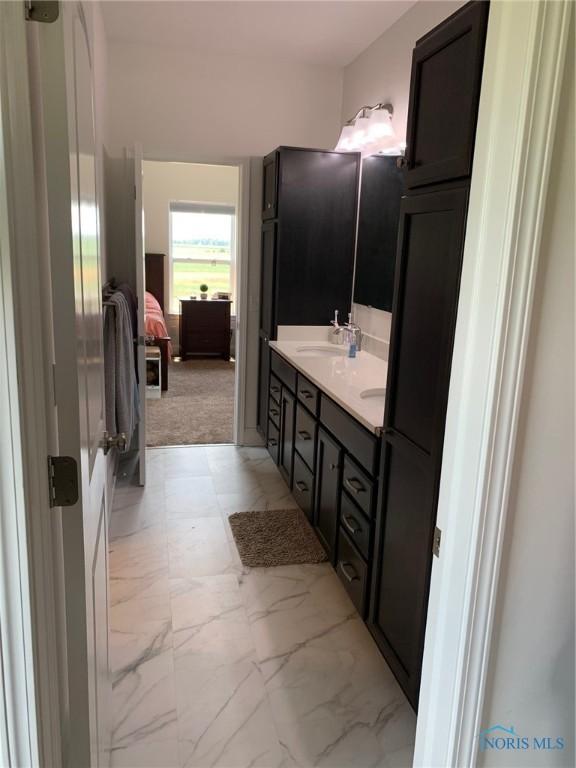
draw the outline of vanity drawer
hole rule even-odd
[[[279,380],[275,376],[271,375],[270,377],[269,390],[270,397],[272,397],[279,405],[281,394],[281,384]]]
[[[378,466],[378,441],[375,435],[369,432],[351,416],[322,393],[321,397],[320,416],[321,422],[346,448],[364,468],[370,474],[376,477]]]
[[[267,447],[270,454],[275,464],[278,464],[279,438],[279,431],[276,425],[269,419],[268,426],[268,432]]]
[[[295,447],[300,456],[308,466],[310,470],[313,470],[315,462],[316,428],[316,420],[298,403],[296,413]]]
[[[298,400],[317,417],[319,410],[320,393],[316,386],[310,383],[305,377],[298,373],[297,394]]]
[[[370,533],[371,525],[344,491],[341,500],[341,515],[340,520],[341,526],[348,536],[365,559],[369,560],[370,540]]]
[[[343,487],[354,501],[362,510],[369,519],[372,518],[374,487],[374,483],[358,465],[346,454],[344,461],[344,465],[342,481]]]
[[[296,392],[296,381],[297,375],[295,369],[272,349],[271,358],[271,369],[278,379],[288,387],[292,392]]]
[[[366,611],[367,571],[367,566],[365,562],[357,552],[344,531],[340,530],[338,542],[338,552],[337,571],[338,575],[360,615],[364,618]]]
[[[278,429],[280,425],[280,407],[278,403],[270,395],[269,400],[269,405],[268,412],[269,418],[274,424]]]
[[[299,456],[295,453],[293,468],[293,486],[292,493],[298,505],[305,513],[312,523],[313,513],[314,481],[314,476]]]

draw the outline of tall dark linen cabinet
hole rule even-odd
[[[360,162],[360,154],[346,153],[281,146],[264,158],[263,185],[261,291],[258,427],[262,434],[267,435],[270,356],[268,341],[277,338],[278,325],[328,325],[337,308],[345,321],[351,305]]]
[[[401,202],[384,435],[382,439],[380,485],[369,619],[370,630],[415,709],[418,701],[447,404],[471,174],[489,5],[472,1],[418,41],[413,53],[405,166],[405,195]]]

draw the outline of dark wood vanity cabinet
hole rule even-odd
[[[341,446],[324,431],[321,427],[318,432],[317,445],[316,484],[316,497],[314,523],[319,537],[326,550],[330,561],[335,565],[341,489],[341,472],[343,453]]]
[[[294,439],[295,401],[293,393],[285,386],[283,385],[280,402],[280,433],[278,459],[278,467],[286,482],[289,488],[292,489],[293,471]]]
[[[328,325],[338,308],[341,318],[346,318],[351,306],[360,165],[360,154],[280,146],[264,159],[263,169],[262,236],[260,330],[260,339],[276,339],[278,325]],[[261,349],[260,378],[257,425],[263,436],[267,435],[267,412],[266,407],[267,375]]]
[[[412,705],[417,709],[422,664],[445,425],[461,271],[487,17],[488,3],[470,2],[418,42],[413,57],[409,112],[406,180],[407,192],[401,203],[385,413],[368,626]]]
[[[410,188],[466,177],[471,175],[489,7],[489,2],[480,1],[468,3],[418,41],[413,53],[407,128],[406,169],[406,186]]]
[[[327,555],[360,615],[365,619],[368,613],[370,575],[372,571],[375,513],[380,444],[376,436],[322,392],[275,351],[271,349],[270,376],[267,405],[268,431],[268,449],[292,492],[295,501],[308,517],[326,551]]]
[[[277,212],[278,167],[276,152],[270,154],[264,159],[263,166],[263,194],[262,219],[265,220],[276,218]]]

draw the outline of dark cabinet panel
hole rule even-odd
[[[271,350],[271,369],[275,376],[293,392],[297,391],[296,390],[297,372],[284,358],[273,350]]]
[[[341,497],[341,526],[345,531],[358,550],[367,561],[370,555],[370,536],[371,524],[364,516],[346,493],[344,492]]]
[[[373,503],[374,481],[365,474],[351,457],[346,456],[344,461],[343,476],[342,482],[343,487],[368,518],[372,518],[373,514]]]
[[[314,418],[301,404],[297,404],[296,409],[295,444],[295,448],[309,468],[313,471],[315,464],[316,428],[316,422]]]
[[[319,389],[306,379],[302,374],[298,374],[297,391],[297,395],[298,399],[314,416],[318,416],[319,411],[320,395]]]
[[[315,522],[316,529],[331,562],[335,561],[339,513],[341,478],[342,456],[342,449],[323,429],[319,429],[317,445]]]
[[[264,159],[263,174],[263,205],[262,216],[263,220],[274,218],[277,216],[277,187],[278,177],[277,151],[271,153]]]
[[[270,339],[275,337],[274,315],[275,293],[276,236],[277,227],[276,222],[268,222],[262,226],[261,271],[260,302],[260,327]]]
[[[413,55],[408,120],[406,181],[408,188],[465,177],[471,173],[489,6],[489,2],[474,2],[466,5],[418,42]]]
[[[418,696],[432,553],[435,494],[428,461],[421,451],[408,443],[405,439],[398,437],[392,442],[386,442],[383,481],[382,513],[378,533],[377,560],[371,606],[371,629],[384,651],[388,661],[412,703],[416,704]]]
[[[378,442],[374,434],[370,433],[358,422],[329,398],[322,393],[321,397],[320,418],[322,423],[354,456],[357,461],[372,475],[377,475],[378,449]]]
[[[392,307],[397,240],[401,197],[404,185],[402,172],[397,166],[397,157],[375,155],[364,158],[362,165],[356,258],[354,296],[354,302],[391,312]]]
[[[409,189],[401,205],[382,456],[376,520],[369,627],[415,709],[418,701],[431,569],[433,533],[436,519],[446,413],[457,310],[488,8],[488,2],[471,2],[419,41],[414,52],[410,98],[406,181]]]
[[[394,310],[388,387],[387,426],[393,428],[430,453],[442,441],[459,288],[468,188],[459,188],[405,198],[402,203],[400,238],[399,242],[397,298]]]
[[[281,404],[277,402],[271,395],[269,401],[269,407],[268,412],[270,421],[271,421],[275,424],[277,428],[280,428],[280,422]]]
[[[278,151],[279,161],[277,271],[277,301],[276,316],[278,325],[321,325],[329,323],[336,308],[344,318],[350,310],[353,276],[359,172],[359,155],[352,153],[342,153],[281,147]]]
[[[259,341],[259,369],[258,392],[257,426],[259,431],[266,440],[268,427],[268,410],[269,392],[270,370],[270,350],[266,336],[261,330]]]
[[[270,383],[269,387],[270,397],[276,401],[279,405],[281,393],[281,384],[275,376],[271,374],[270,377]]]
[[[294,453],[294,466],[293,495],[295,500],[298,505],[305,513],[310,521],[313,522],[314,479],[314,475],[304,463],[298,454]]]
[[[279,469],[289,487],[292,488],[293,468],[294,436],[295,404],[295,400],[294,395],[283,386],[280,403],[280,434],[278,464]]]
[[[278,464],[279,446],[280,442],[279,437],[279,428],[271,422],[267,426],[267,448],[275,464]]]
[[[367,577],[367,565],[351,543],[346,534],[340,529],[338,544],[337,572],[359,614],[364,618],[366,611]]]

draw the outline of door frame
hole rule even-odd
[[[536,3],[492,3],[490,10],[448,406],[437,522],[442,531],[441,554],[433,563],[414,759],[414,766],[475,766],[499,585],[500,568],[535,285],[571,13],[571,0],[549,0]]]
[[[248,348],[247,340],[249,308],[249,270],[250,260],[249,256],[250,192],[250,157],[234,157],[179,154],[168,153],[162,156],[157,153],[147,154],[145,146],[142,142],[143,149],[143,162],[174,162],[192,164],[237,167],[239,172],[238,187],[238,208],[236,214],[237,226],[235,278],[236,286],[236,348],[234,420],[233,441],[235,445],[254,444],[253,434],[255,430],[246,426],[246,399],[249,393],[246,383]],[[170,275],[166,284],[171,285]],[[169,296],[166,306],[170,306]]]
[[[434,560],[414,762],[417,766],[475,765],[476,735],[481,714],[497,590],[501,550],[540,239],[571,10],[570,0],[543,3],[493,3],[490,16],[447,419],[438,519],[443,532],[441,558]],[[53,397],[50,373],[49,304],[40,312],[29,312],[31,298],[44,297],[41,272],[43,215],[34,203],[41,186],[31,167],[34,127],[30,123],[27,33],[20,3],[1,3],[0,90],[4,112],[13,118],[3,128],[3,141],[10,140],[10,165],[0,169],[7,173],[13,198],[7,201],[11,227],[8,249],[1,240],[3,318],[14,325],[14,337],[0,339],[0,362],[8,364],[11,409],[0,408],[0,434],[10,434],[13,442],[1,445],[10,462],[10,472],[0,473],[0,490],[10,501],[12,531],[0,526],[0,553],[6,552],[11,536],[19,535],[20,551],[0,580],[0,612],[10,611],[17,646],[1,648],[0,666],[17,661],[26,672],[26,698],[20,677],[4,676],[2,701],[7,726],[0,725],[0,736],[15,735],[13,766],[37,762],[24,759],[27,750],[38,750],[46,765],[58,765],[61,755],[61,727],[65,727],[65,706],[59,698],[67,660],[59,656],[57,631],[63,607],[61,585],[57,577],[58,547],[56,518],[48,511],[46,457],[54,441],[49,405]],[[240,240],[242,304],[248,305],[248,252],[249,160],[172,157],[173,161],[240,165],[242,234]],[[246,309],[244,305],[242,333],[242,366],[246,364]],[[246,392],[236,398],[240,413],[244,409]]]
[[[64,731],[62,714],[66,709],[66,683],[62,652],[65,643],[62,599],[63,573],[59,550],[61,543],[59,512],[49,507],[47,455],[57,453],[53,384],[50,370],[52,357],[51,314],[48,274],[49,262],[41,171],[34,166],[35,138],[39,129],[31,120],[33,91],[30,74],[37,64],[34,54],[35,32],[25,20],[20,3],[0,3],[0,293],[0,369],[6,371],[0,382],[7,398],[0,403],[0,506],[4,514],[0,515],[0,625],[2,629],[0,648],[0,764],[16,768],[22,765],[61,765]]]

